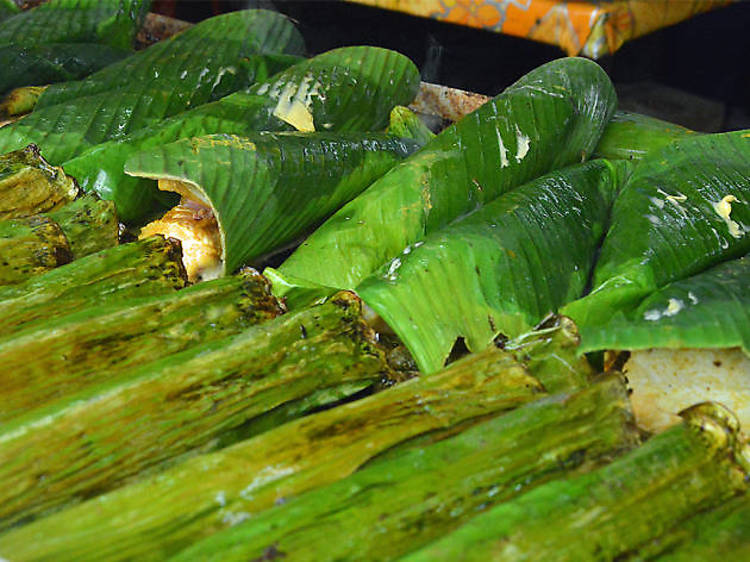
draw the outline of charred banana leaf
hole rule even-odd
[[[16,120],[25,114],[32,111],[39,98],[47,86],[27,86],[12,90],[4,97],[0,103],[0,126]]]
[[[0,27],[0,45],[21,45],[25,46],[52,43],[101,43],[122,49],[132,48],[134,37],[150,7],[150,0],[51,0],[34,8],[17,14],[5,20]]]
[[[61,168],[51,166],[41,155],[36,145],[30,145],[25,148],[0,156],[0,220],[27,217],[44,212],[53,211],[74,200],[79,191],[75,181],[64,173]]]
[[[591,470],[638,443],[637,433],[630,414],[624,381],[618,377],[597,384],[577,394],[556,396],[527,405],[476,426],[454,437],[430,446],[413,450],[389,461],[365,468],[343,480],[303,495],[197,544],[178,555],[176,560],[246,560],[261,557],[272,548],[292,560],[392,560],[452,531],[482,511],[527,491],[546,481]],[[336,540],[331,541],[331,532],[337,528]]]
[[[407,346],[423,372],[430,373],[441,368],[459,336],[464,337],[468,349],[476,351],[486,348],[499,335],[514,337],[528,331],[550,313],[583,294],[593,266],[597,247],[605,231],[611,204],[615,197],[624,170],[604,160],[597,160],[552,172],[499,197],[474,213],[428,235],[421,241],[407,247],[377,273],[359,284],[356,290],[365,303],[378,313]]]
[[[47,214],[59,224],[67,239],[74,259],[78,259],[85,256],[116,246],[119,240],[119,224],[113,202],[100,200],[95,194],[85,194],[74,201],[55,211]]]
[[[516,187],[555,169],[584,160],[590,155],[614,109],[615,92],[606,74],[593,62],[578,58],[567,58],[550,62],[530,72],[502,93],[431,140],[417,153],[396,167],[325,222],[276,272],[276,280],[295,279],[287,285],[307,284],[351,289],[414,244],[458,218],[471,213]],[[279,286],[278,294],[287,293],[289,288]]]
[[[309,407],[325,405],[325,397],[336,398],[336,390],[358,385],[366,387],[390,375],[382,352],[361,317],[360,301],[348,292],[316,306],[177,355],[173,355],[8,423],[0,434],[0,519],[3,527],[112,489],[146,469],[162,466],[188,453],[205,452],[227,442],[223,437],[229,431],[283,404],[310,397],[318,401]],[[45,474],[45,479],[28,479],[30,473]]]
[[[739,427],[731,412],[716,404],[702,403],[683,412],[684,423],[650,439],[642,446],[606,467],[584,475],[548,483],[476,517],[454,532],[410,556],[406,560],[562,560],[612,560],[629,553],[648,541],[659,536],[700,510],[716,506],[736,494],[747,490],[750,455],[747,444],[739,438]]]
[[[594,156],[611,159],[641,160],[649,153],[662,148],[675,140],[699,133],[675,124],[641,114],[623,111],[617,111],[608,124],[594,152]]]
[[[0,339],[24,328],[26,324],[36,321],[44,322],[90,307],[121,300],[163,294],[185,287],[186,275],[182,266],[179,242],[157,236],[120,246],[77,260],[73,263],[32,278],[16,286],[0,288],[0,316],[3,320],[0,330]]]
[[[632,560],[657,560],[661,562],[691,562],[701,560],[728,560],[737,561],[750,559],[750,494],[745,493],[729,500],[711,510],[696,515],[639,550]]]
[[[54,163],[60,164],[99,143],[115,138],[121,138],[138,128],[153,124],[166,117],[226,95],[252,83],[259,72],[264,79],[270,66],[273,71],[279,71],[298,59],[285,57],[280,60],[272,56],[285,53],[296,54],[302,50],[301,37],[289,20],[280,14],[262,10],[244,10],[210,18],[170,39],[156,44],[100,71],[79,82],[67,82],[51,86],[40,97],[33,113],[0,129],[0,150],[9,151],[33,142],[43,147],[45,157]]]
[[[183,205],[202,208],[215,220],[219,244],[216,260],[197,264],[183,240],[186,267],[189,276],[214,277],[231,273],[243,264],[256,263],[271,253],[287,246],[326,218],[417,148],[415,143],[383,135],[355,133],[257,133],[249,136],[217,135],[190,138],[136,155],[127,162],[125,169],[127,174],[159,180],[161,188],[178,190],[183,197]],[[144,228],[144,232],[155,231],[180,238],[181,234],[171,234],[172,226],[166,217]],[[207,218],[196,212],[195,229]],[[188,220],[182,219],[180,229],[192,230]]]
[[[56,399],[63,398],[84,388],[113,378],[117,373],[203,343],[237,333],[250,326],[274,317],[281,312],[277,301],[269,294],[267,284],[256,272],[251,272],[197,285],[172,294],[95,306],[58,318],[39,321],[0,341],[0,361],[5,366],[0,375],[0,386],[4,389],[0,399],[0,421],[5,421]]]
[[[13,285],[21,283],[31,277],[68,263],[74,258],[67,239],[62,229],[54,220],[43,216],[34,216],[27,218],[0,221],[0,285]]]
[[[574,319],[583,332],[587,327],[607,324],[618,311],[634,307],[648,295],[671,283],[696,274],[722,262],[738,258],[750,252],[750,130],[726,133],[683,137],[648,155],[635,168],[613,206],[611,224],[603,243],[593,277],[593,289],[589,295],[566,306],[562,312]]]
[[[120,140],[104,143],[65,163],[65,169],[75,176],[85,190],[94,190],[104,198],[115,200],[120,216],[126,221],[141,217],[147,212],[143,200],[156,190],[153,181],[127,176],[123,170],[126,161],[136,152],[149,150],[181,139],[216,133],[246,135],[258,131],[294,131],[295,127],[290,121],[300,125],[299,116],[308,128],[326,131],[371,131],[385,127],[389,112],[395,104],[408,104],[416,94],[419,84],[419,72],[409,59],[393,51],[372,47],[347,47],[325,53],[299,63],[268,80],[256,84],[247,90],[238,92],[138,131]]]
[[[49,556],[55,559],[164,559],[195,542],[308,490],[346,478],[365,463],[398,445],[423,445],[415,440],[421,436],[434,437],[436,432],[460,431],[466,424],[514,408],[543,396],[541,384],[507,352],[495,349],[460,360],[441,373],[399,384],[369,397],[289,423],[218,452],[186,461],[160,474],[34,523],[0,538],[0,556],[13,550],[20,558]],[[533,337],[527,338],[524,352],[529,361],[565,362],[570,352],[562,350],[559,358],[551,359],[546,343],[551,334],[541,336],[538,348],[533,345]]]
[[[19,87],[37,86],[82,78],[102,68],[129,56],[131,52],[98,44],[62,43],[25,46],[15,44],[0,46],[0,67],[5,70],[0,78],[0,93]]]

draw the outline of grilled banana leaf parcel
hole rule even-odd
[[[584,333],[589,327],[606,324],[620,310],[637,306],[640,301],[669,283],[694,275],[722,262],[740,257],[750,252],[750,130],[726,133],[686,137],[672,142],[660,150],[651,153],[638,164],[613,205],[611,225],[602,246],[593,277],[593,289],[589,295],[564,307],[563,313],[573,318]]]
[[[548,63],[527,74],[501,94],[441,133],[416,154],[394,169],[324,223],[276,272],[275,290],[280,294],[289,290],[281,287],[285,278],[290,285],[307,283],[350,289],[415,243],[459,217],[474,211],[502,194],[547,172],[585,159],[590,155],[614,109],[616,101],[613,87],[603,70],[593,62],[578,58],[566,58]]]
[[[52,166],[42,157],[37,146],[30,145],[19,150],[0,155],[0,220],[29,217],[37,214],[56,210],[74,200],[79,193],[79,189],[75,181],[64,173],[61,168]]]
[[[624,382],[615,377],[579,392],[537,401],[485,422],[440,443],[417,448],[390,460],[366,467],[346,479],[303,495],[190,547],[177,556],[175,560],[250,560],[261,556],[272,546],[291,559],[317,561],[352,560],[392,560],[449,533],[480,512],[555,478],[570,477],[600,466],[617,454],[633,448],[639,441],[632,421]],[[338,530],[338,540],[331,541],[331,531]]]
[[[29,410],[75,393],[89,385],[100,383],[128,369],[216,339],[240,332],[248,327],[274,317],[280,313],[280,306],[268,293],[266,282],[256,273],[249,272],[208,282],[173,293],[90,306],[58,318],[38,320],[25,325],[23,329],[0,340],[0,360],[4,366],[0,374],[0,422],[4,422]]]
[[[515,337],[529,330],[547,315],[583,293],[593,267],[597,247],[605,231],[610,208],[622,176],[627,173],[627,164],[614,165],[605,160],[597,160],[552,172],[499,197],[476,212],[428,235],[421,241],[409,246],[378,273],[362,282],[355,291],[396,333],[408,348],[423,372],[430,373],[441,368],[458,337],[463,337],[469,350],[478,351],[490,345],[496,336]]]
[[[245,91],[240,91],[138,131],[122,139],[101,144],[63,164],[85,190],[94,190],[104,198],[114,200],[121,217],[126,221],[143,217],[149,207],[148,203],[155,190],[155,181],[125,175],[123,169],[126,162],[133,154],[186,138],[216,133],[246,135],[258,131],[294,131],[299,129],[334,132],[379,130],[387,126],[389,113],[395,105],[411,103],[419,86],[419,71],[408,58],[393,51],[374,47],[347,47],[327,52],[299,63],[265,81],[259,82]]]
[[[34,8],[17,14],[4,20],[0,26],[0,45],[21,45],[25,46],[52,43],[102,43],[116,48],[125,49],[132,48],[133,40],[151,6],[150,0],[51,0]]]
[[[434,376],[415,378],[362,399],[296,420],[211,454],[190,459],[161,473],[3,535],[0,539],[0,556],[13,551],[19,559],[48,557],[57,560],[88,560],[165,559],[193,543],[308,491],[348,477],[367,462],[384,462],[384,453],[399,452],[443,439],[489,418],[542,397],[552,371],[558,388],[575,389],[587,368],[575,354],[575,339],[568,329],[558,328],[530,334],[514,344],[515,352],[493,349],[463,358]],[[291,313],[281,318],[296,318]],[[535,376],[544,372],[544,379]]]
[[[42,216],[0,221],[0,286],[20,284],[29,278],[70,262],[73,258],[69,243],[60,225],[48,217]]]
[[[183,196],[182,208],[191,207],[194,227],[215,229],[215,259],[197,263],[201,256],[192,256],[192,248],[183,240],[186,267],[190,277],[211,278],[233,272],[241,265],[257,260],[293,242],[327,217],[417,148],[415,143],[380,134],[348,133],[275,133],[265,132],[243,137],[232,135],[213,135],[188,139],[136,155],[128,161],[124,170],[129,174],[159,180],[163,189],[173,189]],[[191,219],[182,213],[177,232],[173,232],[175,225],[168,215],[145,227],[144,234],[156,232],[181,238],[184,229],[191,230]],[[203,244],[197,252],[206,252]]]
[[[278,71],[297,59],[274,56],[283,53],[296,54],[303,49],[301,37],[290,21],[277,13],[260,10],[245,10],[211,18],[168,40],[156,44],[120,62],[109,66],[80,82],[64,83],[49,87],[41,96],[34,111],[23,119],[0,128],[0,150],[8,151],[33,142],[43,147],[45,157],[53,163],[60,164],[94,145],[113,138],[120,138],[132,131],[194,106],[217,99],[252,83],[259,72],[265,79],[270,64]]]
[[[0,529],[120,486],[146,469],[154,470],[185,455],[206,452],[231,443],[226,434],[272,410],[304,400],[306,409],[313,409],[347,396],[354,389],[370,386],[390,376],[384,354],[361,316],[361,302],[349,292],[324,304],[289,314],[242,332],[157,361],[11,421],[0,432]],[[27,478],[32,471],[48,475],[45,479]],[[300,417],[306,410],[297,407],[292,417]]]
[[[27,280],[23,283],[9,287],[0,288],[0,316],[3,320],[0,330],[0,339],[22,329],[29,323],[40,320],[55,318],[92,306],[98,306],[136,297],[154,296],[171,292],[185,287],[187,280],[182,264],[179,243],[159,236],[154,236],[140,241],[119,246],[77,260],[73,263]]]
[[[703,402],[682,413],[684,423],[648,440],[645,444],[603,468],[574,478],[556,480],[479,515],[459,529],[404,559],[409,561],[468,560],[564,560],[587,561],[620,559],[700,511],[718,505],[739,493],[747,492],[750,451],[739,433],[739,426],[730,412],[717,404]]]

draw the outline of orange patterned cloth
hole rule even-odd
[[[614,52],[628,40],[679,22],[706,11],[729,4],[732,0],[490,0],[346,0],[352,2],[395,10],[468,26],[500,32],[557,45],[569,55],[583,55],[595,59]]]

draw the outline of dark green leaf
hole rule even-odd
[[[549,313],[582,294],[593,266],[595,250],[604,232],[610,206],[616,192],[620,171],[605,160],[597,160],[551,173],[524,185],[486,205],[480,210],[445,227],[406,249],[375,276],[370,277],[355,289],[361,298],[381,316],[407,346],[423,372],[430,373],[440,369],[459,335],[464,338],[469,349],[477,351],[487,347],[498,334],[514,337],[530,329]]]
[[[606,123],[614,110],[615,94],[609,79],[599,66],[585,59],[567,58],[554,61],[532,71],[495,98],[430,141],[423,149],[387,174],[363,194],[341,209],[307,240],[276,273],[277,279],[303,279],[310,283],[350,289],[406,248],[461,216],[474,211],[504,193],[551,170],[585,159],[593,150]]]
[[[223,273],[231,272],[241,265],[261,258],[295,240],[363,190],[371,183],[417,147],[414,143],[383,135],[356,133],[274,133],[266,132],[243,137],[232,135],[215,135],[187,139],[136,155],[127,162],[125,170],[128,174],[155,179],[171,179],[187,183],[196,199],[211,207],[219,225],[223,248]]]

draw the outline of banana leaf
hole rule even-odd
[[[156,179],[179,181],[195,200],[210,208],[217,221],[221,238],[221,275],[233,272],[241,265],[257,261],[291,243],[315,226],[417,148],[414,143],[384,135],[353,133],[272,133],[266,132],[243,137],[232,135],[216,135],[192,138],[135,155],[126,163],[125,172],[131,175]]]
[[[454,532],[403,559],[408,561],[471,560],[565,560],[586,561],[622,559],[640,545],[661,535],[672,527],[701,510],[719,505],[736,494],[747,491],[750,450],[739,434],[739,427],[729,411],[716,404],[702,403],[683,412],[683,423],[648,440],[645,444],[605,467],[584,475],[553,481],[479,515]]]
[[[0,286],[18,284],[34,276],[70,262],[73,258],[67,238],[58,224],[47,216],[33,216],[26,218],[0,221]]]
[[[43,147],[45,157],[52,162],[60,164],[96,144],[115,138],[120,138],[141,127],[156,123],[163,118],[226,95],[251,83],[259,76],[265,78],[268,72],[280,70],[298,59],[293,57],[279,57],[277,54],[301,52],[302,40],[291,22],[277,13],[260,10],[245,10],[211,18],[166,41],[160,42],[118,63],[112,64],[82,81],[49,86],[39,99],[34,111],[24,118],[0,129],[0,150],[11,150],[32,141]]]
[[[0,45],[19,45],[24,46],[53,43],[100,43],[121,49],[132,49],[134,38],[150,8],[151,0],[51,0],[34,8],[17,14],[3,21],[0,27]]]
[[[39,98],[47,86],[27,86],[11,90],[2,100],[0,104],[0,127],[5,125],[18,119],[22,116],[32,111]]]
[[[0,155],[0,220],[28,217],[43,212],[54,211],[74,200],[79,191],[75,181],[64,173],[61,168],[52,166],[43,158],[34,144],[19,150]]]
[[[613,87],[603,70],[593,62],[578,58],[567,58],[550,62],[532,71],[474,112],[442,132],[417,153],[395,168],[323,224],[275,273],[275,290],[282,294],[289,291],[279,281],[285,278],[306,280],[310,284],[353,289],[365,278],[413,244],[458,218],[476,210],[505,192],[554,169],[584,160],[591,154],[616,104]]]
[[[240,332],[248,327],[275,317],[282,311],[278,303],[269,293],[266,281],[257,273],[253,271],[204,283],[173,293],[90,306],[58,318],[41,319],[25,325],[24,329],[0,340],[0,355],[4,368],[0,373],[0,422],[9,420],[29,410],[73,394],[88,386],[107,380],[126,370],[195,346]]]
[[[741,257],[750,251],[750,131],[738,131],[727,133],[684,137],[643,158],[623,187],[613,206],[610,228],[603,243],[593,277],[593,289],[589,295],[566,306],[562,312],[574,319],[583,332],[587,326],[607,324],[616,311],[634,306],[646,296],[670,283],[698,273],[721,262]]]
[[[619,308],[605,324],[581,324],[581,352],[609,349],[626,350],[654,348],[723,348],[740,347],[750,356],[750,254],[741,258],[723,263],[696,275],[674,282],[651,294],[633,308]]]
[[[637,445],[638,439],[629,410],[625,382],[616,378],[604,381],[576,394],[564,394],[537,401],[485,422],[443,442],[410,451],[388,462],[364,468],[346,479],[310,492],[196,544],[180,553],[174,560],[251,560],[263,555],[272,546],[293,560],[392,560],[453,530],[480,512],[555,478],[568,477],[596,468],[614,456]],[[338,529],[337,540],[330,541],[332,529]]]
[[[149,201],[156,189],[153,181],[127,176],[123,170],[125,163],[133,154],[185,138],[216,133],[246,135],[256,131],[294,131],[295,127],[277,116],[277,107],[291,106],[308,108],[316,130],[329,131],[369,131],[386,127],[389,112],[394,105],[409,103],[416,94],[419,84],[419,72],[409,59],[393,51],[374,47],[347,47],[327,52],[299,63],[263,82],[259,82],[245,91],[241,91],[183,113],[151,127],[144,128],[122,139],[101,144],[64,164],[85,190],[93,190],[106,199],[114,200],[122,220],[129,222],[144,216],[150,207]]]
[[[607,125],[601,138],[594,151],[594,157],[613,159],[640,160],[650,152],[660,149],[677,139],[700,134],[679,125],[641,114],[623,111],[617,111]]]
[[[201,538],[229,527],[304,492],[349,476],[367,461],[401,443],[436,430],[462,426],[468,419],[480,420],[544,396],[540,383],[510,354],[498,349],[457,361],[446,370],[431,377],[411,379],[363,399],[302,418],[222,450],[188,460],[161,473],[0,536],[0,555],[13,551],[19,556],[85,560],[164,559]],[[527,356],[536,358],[536,347],[529,341]],[[547,356],[546,333],[540,342],[543,355]],[[562,352],[563,360],[573,357],[567,352]],[[567,338],[562,331],[557,337]]]
[[[420,147],[425,145],[436,136],[415,113],[406,107],[402,106],[395,106],[391,112],[387,132],[392,135],[397,137],[410,139],[416,142]]]
[[[0,22],[1,22],[11,16],[16,14],[20,12],[20,10],[13,0],[0,0]]]
[[[129,55],[128,51],[96,44],[68,44],[62,43],[27,46],[17,45],[8,45],[0,46],[0,68],[4,69],[0,81],[0,93],[22,86],[35,86],[82,78]]]
[[[226,433],[263,413],[293,401],[312,396],[317,402],[308,406],[325,406],[326,400],[342,397],[331,391],[356,384],[367,387],[390,376],[383,352],[362,319],[360,301],[349,292],[319,306],[315,306],[179,354],[173,355],[88,389],[65,400],[6,423],[0,437],[0,529],[60,507],[111,490],[148,469],[150,473],[198,452],[208,452],[226,444]],[[31,472],[48,474],[45,480],[27,478]]]
[[[499,197],[476,212],[453,222],[406,249],[379,272],[358,285],[356,292],[394,330],[410,351],[422,372],[431,373],[441,368],[458,337],[463,337],[469,350],[478,351],[490,345],[496,336],[515,337],[529,330],[546,316],[582,294],[594,264],[595,251],[604,233],[610,207],[626,169],[614,166],[605,160],[597,160],[549,173]]]
[[[73,263],[32,278],[18,285],[0,288],[0,316],[3,320],[0,330],[0,339],[20,330],[28,323],[38,320],[44,321],[80,310],[86,307],[139,297],[163,294],[185,287],[186,277],[182,265],[179,243],[157,236],[126,244],[77,260]]]
[[[81,197],[57,210],[46,214],[52,219],[59,224],[69,244],[73,259],[77,259],[115,246],[119,243],[119,224],[113,203],[101,200],[95,194],[83,194]]]
[[[745,493],[729,500],[715,508],[698,514],[639,549],[638,553],[627,560],[656,560],[660,562],[691,562],[701,560],[750,560],[750,494]]]

